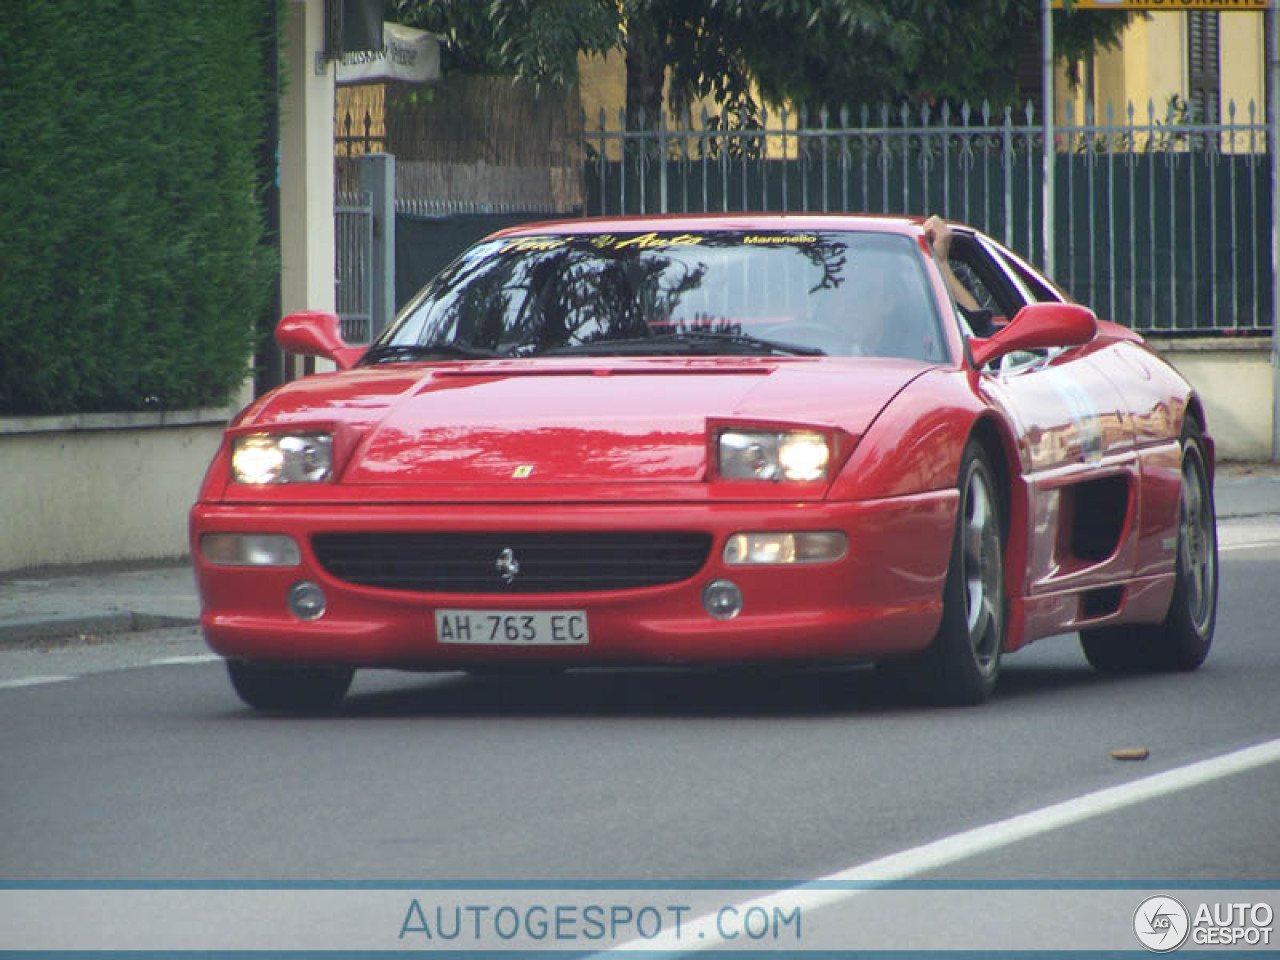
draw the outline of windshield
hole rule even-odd
[[[866,232],[701,231],[692,233],[554,234],[503,238],[475,245],[422,290],[366,355],[363,363],[504,356],[571,355],[811,355],[904,357],[933,362],[946,359],[939,318],[919,251],[908,237]]]

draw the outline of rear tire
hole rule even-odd
[[[341,701],[349,689],[354,675],[353,668],[305,666],[288,666],[258,663],[236,660],[227,660],[227,669],[232,686],[245,704],[259,710],[290,712],[317,712],[333,708]]]
[[[1207,656],[1214,636],[1219,575],[1215,507],[1204,443],[1198,426],[1189,419],[1182,438],[1182,473],[1174,589],[1167,615],[1161,624],[1134,624],[1080,631],[1081,643],[1087,660],[1097,671],[1109,673],[1192,671],[1201,665]]]
[[[978,442],[970,441],[963,456],[958,482],[960,498],[948,572],[943,595],[944,604],[942,622],[931,646],[917,657],[885,664],[887,674],[896,682],[902,682],[934,703],[949,705],[975,705],[985,702],[995,689],[1006,632],[1007,614],[1004,579],[1004,524],[995,473],[988,454]]]

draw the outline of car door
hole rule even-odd
[[[1123,396],[1108,373],[1111,343],[1104,337],[1082,346],[1009,355],[980,373],[979,390],[1013,423],[1022,471],[1021,483],[1026,505],[1025,543],[1010,546],[1025,556],[1024,596],[1086,590],[1132,576],[1136,558],[1133,530],[1139,480],[1132,421]],[[1064,300],[1062,293],[987,238],[971,233],[952,245],[953,269],[1000,322],[1030,302]]]

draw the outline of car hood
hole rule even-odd
[[[908,361],[851,359],[751,360],[740,361],[658,361],[584,365],[517,362],[436,366],[410,380],[404,371],[361,370],[331,378],[331,419],[356,427],[360,435],[341,475],[344,484],[696,482],[707,476],[708,421],[741,421],[835,427],[860,436],[885,405],[928,366]],[[282,400],[276,413],[264,407],[255,423],[296,419],[300,408],[312,422],[326,419],[320,391],[311,388],[303,405]]]

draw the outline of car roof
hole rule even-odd
[[[505,229],[493,234],[492,238],[546,235],[590,234],[660,230],[665,232],[723,230],[856,230],[911,235],[919,230],[925,218],[917,215],[780,213],[736,213],[732,214],[676,214],[637,216],[580,218],[529,223]]]

